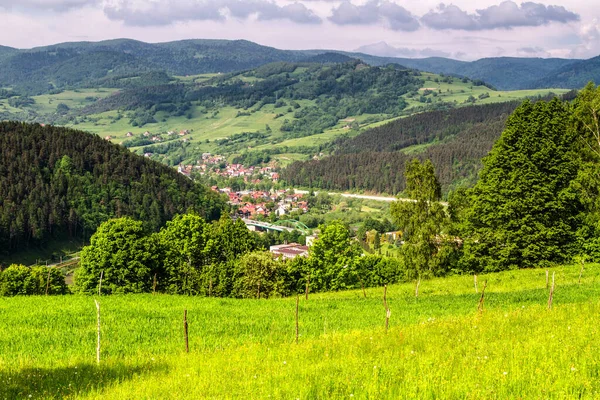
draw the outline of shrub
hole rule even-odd
[[[68,294],[68,288],[65,282],[65,277],[62,271],[53,267],[38,266],[30,268],[23,265],[19,265],[13,264],[0,273],[0,296],[31,295],[42,295],[46,293],[46,287],[48,287],[48,294],[55,295]]]

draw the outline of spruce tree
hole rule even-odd
[[[568,259],[572,252],[580,204],[575,191],[569,186],[577,174],[580,162],[577,152],[576,135],[569,127],[571,106],[555,99],[549,102],[524,102],[508,119],[506,128],[488,156],[483,161],[484,165],[479,181],[472,191],[472,206],[467,214],[470,236],[465,238],[465,262],[475,271],[493,271],[515,268],[545,266],[549,264],[563,262]]]

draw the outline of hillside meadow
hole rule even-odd
[[[554,274],[556,286],[552,307],[549,311],[545,269],[512,271],[478,276],[476,293],[473,276],[466,275],[422,281],[416,299],[414,283],[390,286],[386,294],[391,313],[390,326],[386,334],[382,288],[352,291],[299,296],[299,338],[295,340],[295,298],[246,300],[157,295],[108,296],[100,298],[102,329],[101,363],[96,365],[96,311],[93,297],[80,296],[0,298],[0,399],[35,398],[132,399],[189,398],[437,398],[458,399],[557,398],[598,398],[600,394],[599,336],[600,288],[600,265],[586,265],[580,278],[581,266],[577,265],[549,269],[550,285]],[[190,354],[184,353],[183,310],[188,310]],[[477,312],[483,284],[487,281],[483,312]]]

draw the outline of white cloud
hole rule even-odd
[[[455,6],[442,3],[421,18],[423,24],[433,29],[443,30],[447,29],[470,30],[509,29],[516,27],[537,26],[547,25],[552,22],[565,23],[581,20],[579,15],[566,9],[562,6],[551,5],[547,6],[539,3],[527,2],[518,5],[512,1],[505,1],[497,5],[493,5],[483,9],[478,9],[475,14],[470,14]]]
[[[129,26],[162,26],[184,21],[224,21],[227,16],[244,20],[254,16],[261,20],[288,20],[301,24],[316,24],[321,22],[320,18],[303,4],[297,2],[281,6],[272,1],[266,0],[167,0],[148,2],[141,5],[131,0],[122,0],[115,3],[106,5],[104,9],[105,13],[110,20],[122,21]]]
[[[390,1],[384,0],[370,0],[366,3],[362,5],[355,5],[347,0],[337,7],[333,9],[329,20],[337,25],[371,25],[384,24],[391,29],[397,31],[414,31],[419,29],[420,25],[416,17],[406,9]]]

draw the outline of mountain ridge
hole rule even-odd
[[[66,88],[93,87],[98,80],[148,72],[163,72],[175,76],[238,72],[255,68],[274,62],[300,62],[329,53],[329,60],[336,61],[332,53],[359,59],[373,66],[396,64],[426,72],[465,77],[486,82],[501,90],[531,89],[537,86],[565,88],[580,88],[585,78],[600,79],[600,66],[593,59],[585,60],[547,58],[491,57],[469,62],[440,57],[413,58],[383,57],[361,53],[326,49],[284,50],[258,44],[247,40],[199,39],[190,39],[157,43],[149,43],[124,38],[93,42],[67,42],[27,49],[16,49],[0,46],[0,87],[10,87],[26,94],[41,94]]]

